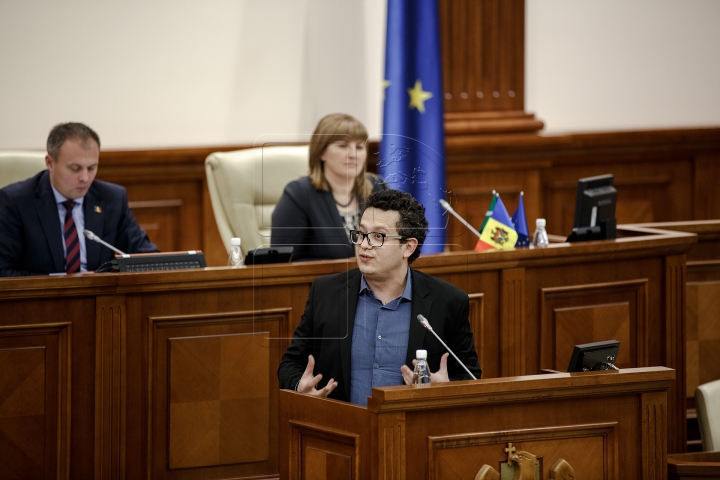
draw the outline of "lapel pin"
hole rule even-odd
[[[95,205],[94,208],[94,212],[97,213],[102,213],[102,208],[99,206]]]

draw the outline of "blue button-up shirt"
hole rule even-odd
[[[408,268],[406,286],[401,296],[384,305],[374,294],[362,276],[360,290],[353,331],[350,376],[350,402],[359,405],[366,406],[373,387],[383,386],[402,385],[403,380],[400,368],[405,362],[408,343],[412,301],[412,285],[410,268]]]

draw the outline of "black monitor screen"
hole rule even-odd
[[[571,359],[568,368],[567,372],[577,372],[603,370],[616,370],[614,363],[617,357],[619,350],[620,342],[616,340],[603,341],[585,344],[575,345]]]
[[[567,241],[579,241],[612,239],[617,238],[615,212],[617,197],[617,193],[614,187],[614,176],[609,174],[585,178],[578,180],[573,228],[572,232]]]
[[[279,247],[259,248],[248,251],[245,260],[245,265],[253,265],[279,263],[289,262],[291,261],[294,248],[291,246],[277,246]]]

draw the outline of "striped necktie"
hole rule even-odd
[[[62,203],[66,209],[66,213],[64,225],[64,236],[66,248],[66,273],[74,273],[79,271],[80,267],[80,245],[78,237],[78,232],[72,216],[73,207],[77,204],[73,201],[67,201]]]

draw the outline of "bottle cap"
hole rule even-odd
[[[536,226],[544,228],[546,225],[546,220],[543,218],[539,218],[537,219],[536,220]]]
[[[237,237],[233,237],[231,240],[231,246],[240,246],[241,244],[241,239]]]
[[[420,349],[416,351],[416,359],[427,359],[427,350],[421,349]]]

